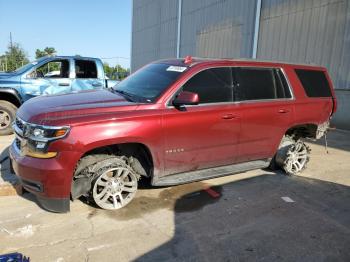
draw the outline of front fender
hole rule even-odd
[[[159,120],[151,118],[147,118],[140,121],[117,121],[110,123],[100,123],[77,126],[73,126],[67,138],[53,142],[48,150],[60,152],[64,148],[65,151],[74,151],[79,152],[80,158],[88,152],[95,149],[113,145],[129,143],[138,143],[147,147],[152,157],[154,166],[154,174],[157,175],[163,168],[162,154],[163,150],[162,131]]]

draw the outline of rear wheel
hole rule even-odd
[[[310,156],[310,148],[301,140],[295,140],[289,136],[284,136],[282,140],[278,150],[275,157],[275,164],[279,167],[283,169],[288,175],[294,175],[299,173],[305,169],[309,160]]]
[[[13,133],[12,126],[12,124],[15,119],[16,112],[17,108],[16,106],[9,102],[4,100],[0,100],[0,136],[5,135],[9,135]]]

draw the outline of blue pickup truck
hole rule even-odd
[[[11,125],[14,119],[17,108],[28,99],[41,95],[50,95],[77,92],[84,90],[110,88],[119,82],[114,80],[109,80],[104,71],[101,59],[76,56],[52,56],[50,57],[44,57],[27,64],[15,71],[6,73],[0,72],[0,135],[7,135],[12,133]]]

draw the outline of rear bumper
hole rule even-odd
[[[39,203],[44,209],[55,212],[68,212],[70,209],[70,195],[72,178],[75,166],[79,158],[79,153],[71,151],[64,151],[59,153],[57,157],[49,159],[41,159],[24,156],[21,156],[14,142],[11,146],[9,151],[13,170],[19,178],[24,189],[29,192],[35,195]]]

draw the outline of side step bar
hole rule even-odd
[[[169,186],[183,184],[203,180],[224,176],[256,169],[265,168],[269,166],[271,159],[265,159],[261,160],[258,160],[247,162],[230,165],[211,168],[193,171],[171,175],[165,176],[153,181],[153,186]]]

